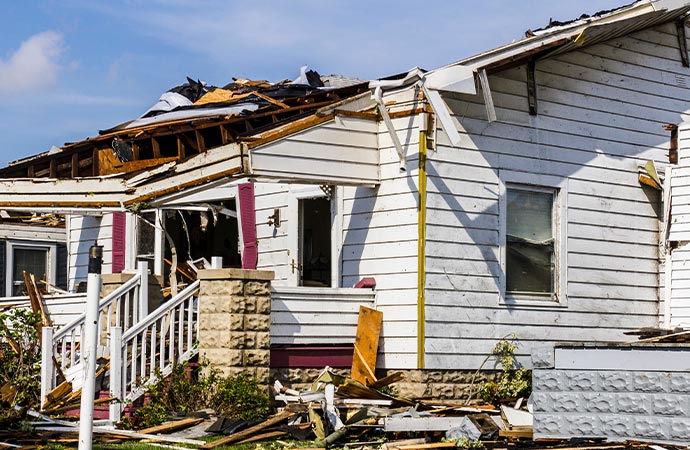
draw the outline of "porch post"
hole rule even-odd
[[[109,409],[109,419],[112,423],[116,423],[120,421],[123,404],[121,403],[124,397],[122,378],[122,328],[118,326],[113,326],[110,331],[110,396],[118,400],[110,404]]]
[[[81,346],[83,366],[83,377],[79,426],[79,450],[91,450],[92,446],[94,401],[95,395],[95,374],[97,366],[97,353],[99,322],[99,306],[101,286],[101,278],[103,246],[93,245],[89,251],[88,275],[87,284],[87,299],[84,328],[84,333]]]
[[[39,409],[42,409],[48,393],[55,388],[55,369],[53,361],[53,328],[48,326],[42,327],[41,354],[41,392]]]
[[[138,261],[138,272],[140,277],[139,298],[139,321],[143,320],[148,314],[148,287],[149,289],[148,262],[146,261]]]

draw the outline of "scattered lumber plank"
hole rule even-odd
[[[457,446],[457,442],[439,442],[435,443],[417,444],[405,445],[397,447],[398,450],[422,450],[426,449],[447,448],[453,448]]]
[[[661,336],[643,339],[639,339],[636,343],[661,343],[666,342],[677,343],[690,342],[690,331],[683,331],[676,333],[668,334]]]
[[[244,444],[259,441],[271,439],[277,437],[283,436],[288,433],[284,431],[271,431],[262,434],[256,435],[238,442],[236,444]]]
[[[383,313],[374,309],[360,305],[354,349],[353,360],[350,377],[366,385],[376,382],[377,380],[374,374],[378,349],[379,338],[382,324]]]
[[[180,420],[169,422],[156,426],[138,430],[139,433],[144,434],[169,433],[191,427],[200,423],[205,419],[202,418],[188,418]]]
[[[62,383],[46,394],[46,398],[44,403],[42,407],[42,411],[48,409],[56,404],[62,400],[63,398],[72,393],[72,383],[68,381],[63,381]]]
[[[17,389],[14,385],[9,382],[5,383],[0,389],[0,399],[4,402],[11,403],[15,397],[17,393]]]
[[[0,329],[4,330],[4,333],[3,333],[6,337],[6,339],[11,348],[14,353],[20,354],[21,352],[21,348],[19,344],[13,339],[11,338],[11,334],[8,329],[6,324],[2,321],[0,321]]]
[[[404,376],[403,372],[395,372],[370,384],[367,386],[373,389],[380,389],[393,383],[403,380]]]
[[[414,406],[415,403],[405,398],[395,397],[367,387],[354,380],[348,379],[338,387],[337,392],[339,398],[383,400],[392,400],[392,406]]]
[[[457,416],[437,417],[427,416],[425,417],[388,417],[384,418],[384,428],[385,432],[404,432],[427,431],[445,431],[460,426],[466,420],[466,416]]]
[[[382,445],[381,450],[398,450],[402,446],[420,445],[428,443],[427,442],[426,438],[414,438],[412,439],[407,439],[392,441],[387,442]]]
[[[29,296],[31,305],[33,312],[37,312],[41,314],[43,326],[53,326],[43,298],[36,282],[34,274],[29,274],[23,270],[23,275],[28,296]]]
[[[80,409],[80,401],[81,399],[79,395],[79,401],[77,401],[57,407],[51,409],[43,412],[53,415],[60,414],[72,410],[76,410]],[[96,405],[113,402],[117,400],[116,398],[112,397],[96,399],[92,402]]]
[[[533,439],[533,431],[530,429],[524,428],[526,429],[518,428],[520,429],[499,430],[499,437],[518,438],[526,438]],[[561,450],[563,449],[558,449]]]
[[[215,441],[207,443],[201,446],[202,449],[211,449],[221,445],[223,445],[241,440],[249,437],[260,431],[261,431],[282,421],[294,414],[288,410],[284,410],[276,414],[275,414],[265,421],[254,426]]]

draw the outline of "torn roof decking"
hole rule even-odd
[[[20,161],[0,170],[0,178],[38,178],[71,179],[140,171],[172,161],[182,161],[211,149],[221,147],[230,143],[252,141],[257,134],[312,115],[318,109],[368,91],[366,82],[330,90],[314,90],[306,95],[270,100],[265,100],[266,95],[258,91],[248,93],[231,102],[221,103],[204,103],[203,107],[187,109],[193,116],[175,120],[155,123],[134,128],[127,128],[126,124],[102,135],[71,144],[67,144],[58,152],[40,155]],[[209,106],[228,107],[244,104],[250,96],[257,97],[259,107],[253,111],[242,111],[232,115],[203,116]],[[111,146],[115,138],[125,141],[132,149],[133,161],[121,163],[115,156]]]
[[[349,143],[344,137],[332,145],[314,138],[316,134],[336,128],[361,127],[372,135],[376,134],[376,124],[381,118],[372,105],[369,89],[375,84],[360,83],[337,89],[314,89],[304,95],[265,99],[265,91],[229,93],[233,101],[222,103],[203,103],[207,113],[209,107],[240,107],[243,103],[251,102],[258,107],[232,115],[185,117],[170,122],[155,118],[150,125],[131,127],[134,121],[118,126],[99,136],[66,146],[60,151],[27,159],[0,170],[0,178],[13,178],[0,201],[0,206],[95,207],[123,208],[138,202],[146,202],[192,187],[226,178],[250,177],[277,181],[367,185],[376,184],[378,167],[368,149],[376,147],[371,141],[344,153],[339,146]],[[430,90],[450,90],[470,84],[475,94],[473,75],[482,70],[491,73],[529,60],[574,50],[682,18],[690,11],[690,0],[658,0],[653,2],[642,1],[594,16],[536,31],[524,39],[426,73],[422,72],[398,87],[436,79],[436,85],[429,83]],[[111,146],[116,138],[131,145],[132,161],[120,162]],[[353,170],[343,176],[332,165],[350,161]],[[293,144],[311,140],[310,153]],[[56,194],[46,198],[46,191]],[[432,105],[438,115],[442,112]]]
[[[316,110],[310,115],[253,135],[252,139],[228,143],[182,160],[174,159],[147,169],[128,173],[103,176],[59,179],[53,178],[23,178],[0,181],[3,195],[0,199],[0,206],[10,209],[43,208],[50,210],[66,210],[72,208],[99,208],[111,210],[122,210],[140,204],[149,204],[159,198],[191,188],[210,184],[219,180],[247,177],[275,181],[352,185],[372,185],[379,182],[377,136],[379,116],[375,113],[355,111],[362,107],[367,108],[371,101],[367,92]],[[347,133],[353,130],[359,131],[360,140],[351,143]],[[329,135],[343,141],[338,146],[328,142]],[[295,152],[296,145],[300,151]]]

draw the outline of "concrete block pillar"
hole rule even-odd
[[[199,348],[201,356],[226,375],[236,375],[242,372],[247,372],[256,377],[260,384],[269,385],[270,342],[271,283],[275,272],[238,269],[212,269],[199,271],[198,277],[200,281],[199,314]]]

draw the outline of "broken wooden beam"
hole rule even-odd
[[[270,417],[269,419],[254,426],[215,441],[207,443],[200,447],[204,449],[211,449],[218,446],[239,441],[267,428],[281,422],[291,416],[294,413],[284,410]]]
[[[138,430],[139,433],[146,434],[169,433],[194,426],[200,423],[205,419],[201,418],[187,418],[185,419],[169,422],[156,426]]]

